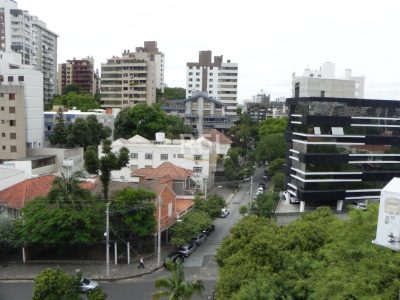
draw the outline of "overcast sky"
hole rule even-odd
[[[306,68],[316,69],[324,62],[328,61],[336,63],[336,76],[344,76],[344,69],[351,68],[354,76],[366,76],[365,98],[400,99],[400,0],[279,0],[275,1],[261,0],[238,1],[234,0],[154,0],[150,1],[120,0],[106,1],[84,0],[17,0],[19,8],[28,11],[46,23],[48,28],[59,35],[58,44],[58,63],[71,58],[94,57],[96,67],[100,68],[100,64],[113,56],[120,56],[125,48],[133,50],[147,40],[155,40],[166,58],[165,81],[169,87],[186,87],[186,62],[198,61],[198,50],[212,50],[214,55],[221,55],[239,64],[238,99],[240,103],[262,88],[274,98],[291,95],[291,77],[293,72],[300,73]]]

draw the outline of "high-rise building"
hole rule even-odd
[[[22,57],[22,64],[35,66],[35,68],[43,73],[43,92],[44,102],[47,103],[51,100],[56,92],[57,60],[57,35],[48,29],[45,23],[38,19],[38,17],[30,15],[26,10],[18,9],[17,3],[12,0],[0,0],[0,50],[8,52],[9,51],[20,53]]]
[[[107,63],[101,64],[101,106],[104,108],[121,108],[133,106],[139,103],[144,103],[151,104],[155,103],[156,97],[156,65],[154,55],[148,52],[132,52],[125,50],[121,57],[113,57],[107,60]]]
[[[364,98],[364,84],[365,78],[361,76],[351,76],[351,69],[346,69],[344,78],[335,78],[335,63],[326,62],[317,70],[310,70],[309,68],[305,69],[302,75],[298,77],[294,72],[292,76],[292,97],[329,97],[352,98]]]
[[[155,41],[145,41],[144,43],[144,47],[136,47],[136,52],[145,52],[149,54],[151,58],[155,61],[156,67],[156,88],[161,90],[163,93],[165,85],[164,83],[165,57],[164,53],[160,52],[157,46],[157,42]]]
[[[27,149],[43,147],[43,77],[42,73],[31,66],[21,65],[21,56],[17,53],[8,52],[0,54],[0,156],[0,161],[14,159],[18,159],[26,157]]]
[[[287,140],[286,171],[287,194],[300,200],[300,211],[304,211],[306,205],[314,206],[331,205],[337,205],[337,210],[341,210],[343,206],[352,205],[352,202],[361,202],[365,205],[367,201],[379,200],[381,189],[394,177],[400,177],[400,156],[399,152],[400,138],[400,111],[399,100],[384,100],[349,98],[313,97],[287,98],[289,120],[288,129],[285,135]]]
[[[227,115],[236,115],[237,101],[238,63],[231,63],[231,61],[223,62],[223,56],[214,56],[214,62],[212,62],[212,51],[199,51],[199,62],[188,62],[186,65],[187,76],[186,85],[186,97],[188,98],[192,96],[194,91],[208,92],[209,97],[212,97],[221,102],[227,105],[226,112]]]
[[[77,84],[81,88],[83,92],[91,93],[92,95],[96,94],[97,87],[96,84],[96,73],[94,73],[94,61],[92,57],[88,57],[83,59],[77,59],[67,60],[67,63],[59,64],[58,69],[58,93],[61,94],[65,87],[70,84]]]

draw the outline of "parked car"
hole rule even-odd
[[[367,204],[362,202],[352,202],[351,207],[355,209],[363,210],[367,210]]]
[[[205,229],[202,231],[204,234],[208,235],[215,230],[215,226],[216,225],[212,224],[210,225]]]
[[[204,243],[207,237],[208,236],[204,233],[202,233],[198,235],[194,238],[193,239],[197,245],[198,246],[199,246],[203,243]]]
[[[100,284],[96,281],[92,280],[82,277],[79,283],[79,288],[80,292],[84,292],[85,293],[98,287],[99,285]]]
[[[174,263],[176,263],[177,260],[181,260],[183,262],[185,257],[184,256],[182,253],[178,252],[172,252],[174,253],[170,253],[164,260],[164,267],[166,262],[166,261],[170,260],[171,261]]]
[[[222,208],[221,211],[220,217],[225,218],[229,215],[229,210],[226,208]]]
[[[191,243],[186,244],[180,247],[178,252],[181,253],[184,257],[188,257],[191,253],[193,253],[196,248],[197,248],[197,244],[195,242],[191,242]]]
[[[257,189],[257,191],[263,192],[264,190],[265,189],[261,186],[260,185]]]
[[[266,184],[264,183],[259,183],[259,187],[262,187],[264,190],[266,188]]]
[[[299,204],[300,202],[300,201],[297,197],[293,196],[290,196],[290,203],[293,204]]]

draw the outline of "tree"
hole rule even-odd
[[[266,136],[260,139],[256,146],[256,159],[261,163],[265,163],[265,161],[272,161],[279,158],[283,158],[285,156],[286,144],[283,133],[274,133]]]
[[[182,245],[190,241],[193,237],[206,228],[211,224],[211,219],[205,212],[201,211],[195,211],[190,212],[186,214],[180,222],[174,224],[171,228],[171,244],[177,247]]]
[[[0,253],[2,249],[3,250],[7,250],[12,248],[16,246],[15,227],[15,221],[11,218],[0,214]]]
[[[269,165],[267,169],[267,173],[270,177],[274,176],[277,172],[282,170],[282,167],[285,162],[285,159],[283,158],[278,158],[274,160],[273,160]]]
[[[280,194],[276,193],[266,192],[268,193],[263,193],[257,196],[253,204],[252,205],[250,213],[259,216],[261,216],[269,218],[273,215],[274,211],[279,200],[279,195]]]
[[[28,202],[23,209],[23,219],[19,222],[18,231],[19,239],[29,244],[40,244],[50,246],[54,246],[80,244],[87,244],[99,241],[99,237],[103,236],[104,226],[104,213],[105,205],[92,199],[82,200],[74,199],[74,202],[79,204],[75,206],[61,199],[55,200],[50,200],[44,197],[40,197]]]
[[[166,297],[170,300],[187,300],[191,299],[194,294],[199,294],[201,295],[204,290],[204,285],[202,281],[198,280],[191,282],[185,281],[185,277],[181,261],[179,260],[175,263],[169,261],[166,264],[167,269],[172,273],[170,277],[163,277],[157,278],[155,282],[155,287],[158,289],[162,289],[153,293],[152,298],[153,300],[157,300]]]
[[[79,293],[78,287],[78,283],[79,279],[75,277],[71,276],[67,274],[63,271],[59,269],[46,268],[35,278],[33,296],[32,300],[54,300],[58,299],[63,300],[77,300],[81,299]]]
[[[97,288],[90,290],[87,294],[87,296],[88,300],[105,300],[107,297],[107,295],[101,288],[97,287]]]
[[[82,89],[80,85],[75,83],[71,83],[73,84],[67,84],[64,88],[62,92],[63,95],[73,92],[73,93],[80,94],[82,91]]]
[[[47,197],[50,202],[60,206],[64,204],[72,205],[73,207],[77,208],[81,207],[81,200],[91,200],[92,198],[90,192],[80,187],[80,183],[78,179],[79,173],[76,173],[70,177],[72,178],[67,178],[63,174],[55,179],[53,183],[52,188]]]
[[[151,235],[154,233],[154,229],[156,225],[155,214],[155,207],[154,200],[156,196],[155,193],[146,190],[140,189],[127,188],[118,192],[114,198],[110,207],[111,212],[117,212],[112,217],[111,222],[121,238],[126,241],[134,236],[141,237],[146,237]],[[125,213],[119,214],[117,213],[121,211]]]
[[[99,103],[95,100],[94,96],[88,93],[82,93],[84,94],[73,92],[69,92],[69,93],[61,95],[54,97],[53,104],[54,105],[60,105],[65,107],[69,109],[77,109],[85,112],[88,111],[95,109],[99,109],[100,107]]]
[[[70,148],[71,147],[79,146],[84,148],[85,152],[88,146],[98,146],[101,142],[103,140],[107,138],[111,135],[111,129],[99,123],[95,115],[90,115],[85,119],[79,118],[75,120],[75,122],[68,127],[67,144]]]
[[[282,171],[278,171],[272,178],[272,180],[274,187],[275,190],[280,191],[284,189],[285,183],[285,177],[283,172]]]
[[[51,144],[56,146],[61,147],[65,146],[67,143],[67,128],[65,122],[65,120],[62,109],[60,108],[57,113],[56,122],[53,128],[53,131],[49,138]]]
[[[284,133],[287,127],[287,118],[268,118],[263,121],[260,125],[259,132],[260,139],[270,134],[280,133]]]
[[[213,219],[214,219],[220,215],[221,211],[221,209],[225,207],[226,205],[224,198],[221,196],[213,194],[214,195],[210,195],[207,199],[201,199],[200,197],[196,197],[194,201],[195,201],[195,209],[198,210],[205,212],[209,216]]]
[[[167,115],[158,104],[148,105],[146,103],[142,103],[129,108],[122,109],[115,120],[115,139],[122,138],[128,139],[137,134],[149,139],[154,139],[155,133],[160,132],[165,132],[167,137],[174,138],[179,137],[179,134],[191,133],[191,128],[185,125],[179,117]]]
[[[100,159],[99,169],[101,173],[100,177],[103,187],[103,195],[105,200],[109,199],[108,198],[108,191],[109,185],[111,178],[111,171],[115,170],[119,170],[127,165],[129,161],[129,151],[126,147],[122,147],[117,155],[112,152],[111,141],[106,138],[103,142],[102,151],[104,155]]]
[[[91,174],[96,174],[98,173],[99,165],[99,161],[97,151],[97,147],[95,146],[88,146],[88,147],[84,155],[84,166],[87,172],[88,172]]]
[[[169,87],[165,87],[164,90],[163,98],[166,99],[172,99],[170,100],[179,99],[185,99],[186,97],[186,89],[178,87],[172,87],[174,88]]]

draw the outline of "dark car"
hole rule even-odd
[[[197,246],[196,242],[193,242],[186,244],[180,247],[179,249],[179,253],[181,253],[184,257],[188,257],[191,253],[193,253]]]
[[[207,234],[205,235],[210,235],[211,233],[211,232],[215,231],[215,226],[216,225],[213,224],[209,225],[205,230],[204,228],[203,233]]]
[[[200,234],[194,238],[193,238],[192,242],[193,240],[197,245],[198,246],[199,246],[206,240],[207,236],[206,234],[202,233]]]
[[[165,262],[169,260],[173,262],[174,263],[176,263],[177,260],[181,260],[179,261],[183,262],[185,257],[184,256],[182,253],[178,252],[172,252],[174,253],[170,253],[164,260],[164,264],[165,266]]]

